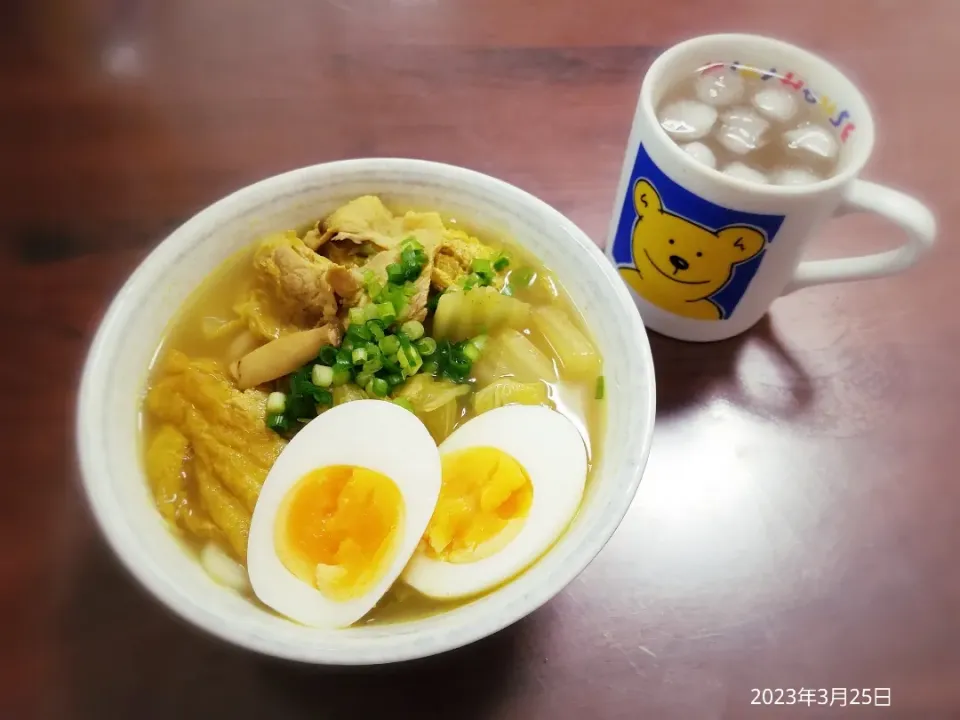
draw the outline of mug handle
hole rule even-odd
[[[861,180],[854,180],[846,189],[836,215],[843,215],[855,212],[871,212],[882,216],[903,228],[907,235],[907,242],[893,250],[868,255],[837,259],[800,262],[785,294],[810,286],[853,280],[876,278],[890,275],[903,271],[915,264],[934,244],[936,233],[936,221],[931,211],[917,200],[903,193],[875,183]]]

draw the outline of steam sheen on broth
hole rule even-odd
[[[320,382],[307,388],[308,416],[362,396],[392,400],[417,413],[438,445],[455,430],[482,413],[510,403],[551,406],[574,424],[584,440],[590,469],[596,460],[603,428],[602,365],[581,318],[560,283],[538,260],[509,240],[464,232],[458,222],[443,222],[437,213],[392,213],[370,196],[353,201],[308,229],[270,236],[230,258],[198,287],[173,319],[151,366],[141,417],[146,470],[159,510],[176,534],[196,552],[213,545],[241,568],[246,563],[246,539],[260,487],[276,458],[300,426],[290,403],[302,402],[296,383]],[[361,622],[393,622],[426,616],[464,602],[429,599],[398,580]],[[385,349],[332,380],[324,362],[346,347],[354,360],[373,347]],[[370,320],[404,345],[395,354],[391,343],[375,336],[364,342],[357,334]],[[408,345],[416,348],[417,365],[400,357]],[[329,367],[335,373],[345,372],[343,352]],[[277,394],[284,393],[287,409],[278,413]],[[371,307],[387,308],[379,319]],[[388,314],[392,296],[397,317]]]

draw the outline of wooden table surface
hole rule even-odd
[[[960,718],[960,350],[958,229],[956,112],[960,112],[955,80],[960,3],[944,0],[845,2],[554,0],[179,0],[129,1],[7,0],[0,8],[0,273],[4,388],[0,528],[0,718],[657,718]],[[102,311],[125,277],[166,233],[229,190],[294,166],[357,156],[414,156],[465,165],[515,182],[558,208],[603,243],[632,111],[642,74],[659,50],[686,36],[738,29],[781,36],[831,57],[862,85],[877,114],[879,142],[865,175],[914,192],[938,211],[942,240],[929,262],[897,278],[804,291],[779,301],[763,324],[736,340],[702,347],[652,337],[660,396],[654,447],[640,490],[621,528],[593,564],[549,605],[498,635],[439,658],[371,670],[319,670],[262,659],[215,642],[170,616],[120,569],[94,527],[77,485],[72,413],[81,363]],[[899,235],[881,221],[857,216],[832,223],[810,251],[820,257],[894,246]],[[890,708],[821,705],[751,705],[762,689],[817,690],[890,688]]]

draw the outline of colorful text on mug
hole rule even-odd
[[[700,67],[668,88],[658,105],[657,114],[660,124],[673,140],[694,159],[729,176],[756,183],[783,185],[805,185],[827,178],[836,173],[841,147],[856,129],[847,110],[840,110],[834,101],[810,87],[795,71],[778,72],[776,68],[763,70],[736,62],[727,64],[716,62]]]

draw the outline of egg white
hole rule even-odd
[[[427,596],[445,599],[465,597],[486,591],[510,579],[524,570],[548,550],[573,518],[582,499],[587,471],[587,452],[582,438],[576,427],[563,415],[547,407],[537,406],[508,405],[485,413],[467,422],[440,445],[440,456],[471,447],[493,447],[511,455],[525,470],[533,488],[532,503],[519,534],[490,556],[472,562],[452,563],[430,557],[418,549],[402,575],[403,581]]]
[[[347,627],[368,613],[399,576],[424,532],[437,502],[441,481],[441,466],[437,447],[423,423],[412,413],[392,403],[378,400],[363,400],[346,403],[326,411],[304,426],[281,453],[266,478],[253,514],[249,536],[247,561],[250,582],[255,595],[269,607],[302,624],[322,628]],[[332,465],[354,465],[382,473],[395,483],[402,497],[403,513],[393,557],[384,573],[364,595],[350,600],[338,601],[329,598],[291,573],[277,556],[275,544],[275,527],[279,508],[287,493],[309,471]]]

